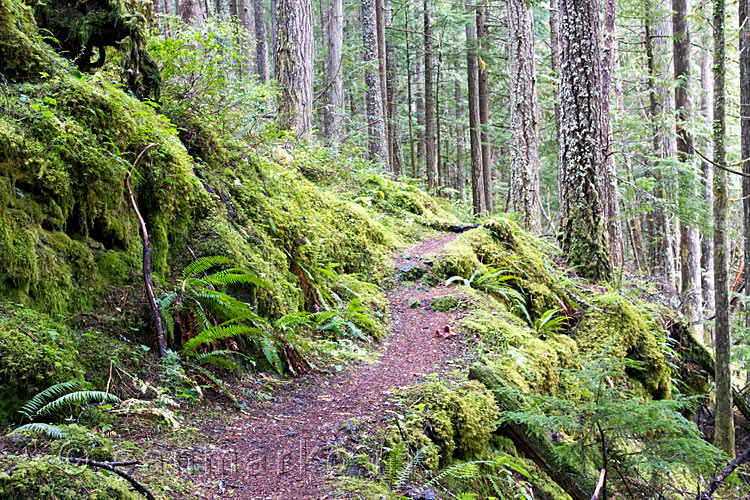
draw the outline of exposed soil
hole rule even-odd
[[[324,481],[330,472],[331,455],[333,448],[353,438],[344,424],[351,419],[376,425],[385,421],[390,415],[389,397],[398,389],[415,383],[428,374],[452,370],[464,353],[464,339],[457,321],[464,314],[460,311],[434,312],[429,304],[432,298],[457,293],[457,289],[448,289],[442,285],[427,287],[419,282],[409,283],[399,282],[388,293],[394,326],[378,349],[380,356],[374,364],[360,364],[335,375],[315,373],[305,376],[282,388],[276,393],[272,404],[255,403],[246,414],[231,418],[204,432],[213,444],[208,449],[196,451],[207,455],[193,457],[203,477],[192,478],[206,489],[198,493],[205,498],[268,499],[329,499],[332,493]],[[425,255],[437,252],[457,235],[451,234],[426,239],[395,259],[396,269],[416,265],[426,267],[422,260]],[[443,330],[445,325],[450,325],[455,335],[447,339],[435,337],[435,329]],[[414,299],[419,299],[421,305],[415,308]]]

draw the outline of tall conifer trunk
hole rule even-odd
[[[612,265],[597,174],[603,160],[602,134],[598,131],[601,120],[601,94],[600,5],[598,0],[559,0],[560,98],[560,124],[559,167],[561,171],[560,216],[560,241],[569,263],[580,275],[593,280],[608,280],[612,274]]]

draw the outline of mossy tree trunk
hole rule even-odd
[[[715,356],[716,360],[715,375],[716,386],[715,445],[730,456],[734,457],[734,428],[731,377],[731,343],[728,273],[729,269],[728,250],[728,212],[729,206],[727,176],[726,170],[717,169],[714,178],[714,273],[716,293],[715,340]],[[724,30],[725,6],[724,0],[714,0],[714,14],[713,18],[714,36],[714,118],[713,126],[714,140],[714,160],[718,166],[726,166],[726,149],[725,145],[726,133],[725,97],[726,89],[725,76],[726,72],[725,57],[725,34]]]
[[[366,88],[365,95],[368,125],[368,144],[370,159],[379,160],[387,163],[388,157],[383,110],[383,99],[381,83],[379,73],[378,40],[376,14],[376,4],[374,0],[362,0],[362,27],[364,51],[365,73],[364,77]]]
[[[612,274],[612,264],[604,218],[604,209],[597,175],[602,165],[604,147],[599,129],[602,109],[601,96],[600,5],[598,0],[559,0],[560,98],[560,137],[559,141],[560,195],[560,241],[569,263],[584,277],[594,280],[608,280]]]

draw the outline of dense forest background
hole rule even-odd
[[[552,498],[745,498],[748,489],[741,465],[748,460],[750,337],[745,263],[750,254],[750,70],[748,3],[629,0],[553,0],[548,3],[366,0],[177,1],[117,0],[0,0],[0,426],[0,498],[194,498],[208,489],[245,498],[314,498]],[[201,475],[162,454],[216,445],[248,457],[260,443],[280,456],[292,451],[297,434],[327,450],[327,462],[302,487],[285,475],[238,476],[236,481]]]

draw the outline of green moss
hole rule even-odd
[[[450,464],[454,458],[463,459],[485,458],[490,454],[490,436],[494,428],[497,412],[493,396],[479,382],[469,381],[451,387],[435,382],[430,382],[414,386],[405,394],[405,403],[411,412],[406,417],[406,435],[410,445],[415,449],[420,449],[429,444],[435,444],[438,448],[430,451],[424,462],[426,466],[434,468],[438,466],[444,467]],[[397,429],[391,429],[391,437],[401,436]]]
[[[12,81],[23,80],[31,78],[38,78],[41,72],[53,73],[52,56],[41,41],[33,21],[30,8],[22,2],[17,0],[0,0],[0,73],[6,78]]]
[[[433,311],[442,312],[447,312],[452,311],[458,308],[460,304],[459,300],[456,296],[452,295],[442,295],[444,296],[436,297],[431,299],[431,306]]]
[[[138,493],[129,491],[129,483],[114,475],[105,473],[86,466],[75,466],[60,458],[50,455],[30,458],[25,455],[1,455],[0,460],[0,498],[7,500],[24,500],[34,498],[53,498],[69,500],[87,499],[92,500],[136,500],[142,498]]]
[[[433,267],[436,275],[443,279],[458,276],[469,279],[474,272],[485,266],[505,270],[507,274],[515,276],[514,285],[523,291],[528,300],[528,309],[531,317],[538,317],[548,310],[556,308],[564,311],[567,299],[562,286],[556,276],[556,271],[548,255],[543,249],[549,252],[553,251],[549,245],[525,232],[509,219],[498,217],[485,222],[483,227],[465,232],[443,247],[440,254],[433,256]]]
[[[66,327],[42,315],[25,308],[13,308],[0,304],[0,426],[16,418],[15,413],[21,405],[38,392],[56,383],[76,379],[82,379],[83,371],[80,359],[71,336]]]
[[[671,380],[668,367],[660,345],[663,341],[664,332],[659,331],[652,325],[649,313],[642,311],[633,303],[626,298],[614,292],[591,296],[592,305],[596,307],[587,309],[575,332],[577,342],[581,351],[588,354],[597,355],[607,354],[636,361],[642,364],[641,369],[629,369],[628,374],[642,382],[647,392],[655,398],[660,399],[669,397],[671,393]]]
[[[49,452],[54,455],[66,458],[69,457],[86,458],[98,461],[112,461],[114,458],[114,447],[111,440],[76,424],[67,424],[60,427],[65,434],[63,438],[50,441]]]

